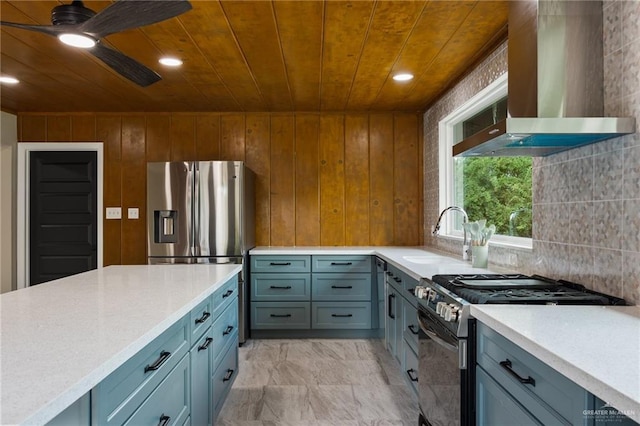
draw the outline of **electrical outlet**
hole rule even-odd
[[[128,215],[128,219],[139,219],[139,208],[128,208],[128,212],[127,210]]]
[[[106,210],[106,219],[121,219],[122,215],[121,211],[121,207],[107,207]]]

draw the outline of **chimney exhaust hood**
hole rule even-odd
[[[603,74],[603,34],[602,1],[546,0],[518,0],[509,2],[508,91],[508,117],[465,139],[453,146],[453,156],[543,156],[635,132],[635,117],[604,117]]]

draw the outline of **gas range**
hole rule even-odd
[[[519,274],[461,274],[457,275],[434,275],[431,280],[423,279],[416,293],[419,298],[419,304],[445,326],[459,337],[468,337],[467,324],[471,304],[536,304],[559,305],[626,305],[625,301],[619,298],[590,290],[579,284],[563,280],[556,280],[536,275],[530,276]]]

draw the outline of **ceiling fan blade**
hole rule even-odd
[[[163,21],[179,15],[191,9],[191,4],[186,0],[154,1],[120,0],[110,5],[88,20],[79,26],[80,31],[93,35],[99,38],[118,32],[148,25]]]
[[[70,32],[72,33],[78,31],[78,25],[55,25],[57,26],[33,25],[1,21],[0,22],[0,26],[4,26],[17,28],[32,31],[40,32],[49,35],[56,36],[62,33]]]
[[[148,68],[142,64],[118,51],[112,49],[99,43],[94,47],[87,51],[102,61],[118,73],[142,87],[146,87],[160,80],[161,76],[154,71]]]

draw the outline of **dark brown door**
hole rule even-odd
[[[29,285],[33,285],[97,268],[97,153],[90,151],[36,151],[30,153],[29,214],[30,226]]]

